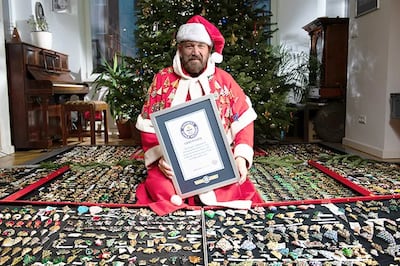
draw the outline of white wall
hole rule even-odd
[[[400,22],[398,14],[400,10],[400,1],[394,0],[380,1],[380,8],[363,16],[355,18],[355,1],[351,1],[350,9],[349,58],[346,121],[346,131],[343,143],[349,146],[374,155],[381,158],[400,158],[400,120],[390,119],[390,93],[400,92],[400,76],[398,72],[400,68],[400,56],[398,50],[400,46],[400,34],[397,28]],[[366,116],[366,125],[358,122],[360,116]]]
[[[325,1],[317,0],[304,0],[300,1],[282,0],[272,1],[272,11],[277,23],[278,30],[276,34],[276,40],[275,44],[281,44],[293,50],[294,52],[309,51],[310,40],[308,34],[308,33],[301,28],[318,17],[325,16]],[[297,15],[301,13],[301,16]]]
[[[88,17],[85,12],[88,1],[70,0],[70,9],[64,13],[57,13],[52,10],[52,0],[14,0],[10,2],[11,15],[11,20],[18,29],[22,42],[31,43],[30,30],[29,26],[26,21],[30,15],[35,14],[35,4],[37,1],[42,3],[45,15],[49,25],[49,30],[53,35],[53,45],[52,49],[69,55],[69,67],[73,76],[79,81],[83,81],[87,79],[90,74],[86,70],[88,69],[86,57],[87,41],[91,39],[87,33],[86,26]]]
[[[330,17],[347,17],[347,9],[346,0],[303,0],[299,1],[287,0],[272,0],[272,10],[275,20],[278,24],[278,29],[275,40],[275,44],[282,44],[290,48],[295,52],[302,52],[300,51],[308,52],[310,48],[310,39],[307,32],[301,28],[319,17],[329,16]]]

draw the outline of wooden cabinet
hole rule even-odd
[[[302,28],[309,33],[310,41],[309,67],[310,91],[316,91],[305,105],[301,119],[303,122],[303,136],[305,141],[310,142],[313,140],[310,136],[311,129],[315,130],[318,139],[329,142],[340,142],[344,135],[345,107],[345,100],[347,85],[348,43],[349,22],[348,18],[339,18],[319,17],[306,25]]]
[[[87,84],[79,84],[74,82],[68,69],[68,55],[51,50],[44,49],[39,47],[24,43],[6,43],[6,50],[8,87],[12,142],[16,149],[47,148],[51,147],[54,140],[59,140],[61,136],[60,113],[60,107],[61,99],[66,99],[65,96],[70,96],[74,94],[82,96],[88,92]]]
[[[348,32],[349,22],[348,18],[337,18],[319,17],[302,28],[307,31],[310,37],[310,85],[314,85],[319,88],[319,95],[321,99],[330,98],[342,98],[346,96],[347,78],[348,48]]]

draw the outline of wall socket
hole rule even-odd
[[[367,122],[367,119],[365,115],[360,115],[358,118],[358,123],[360,124],[364,124],[364,126]]]

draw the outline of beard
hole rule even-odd
[[[195,77],[199,76],[203,71],[206,66],[206,62],[202,62],[204,61],[203,58],[195,56],[191,56],[190,58],[181,58],[182,63],[183,67],[190,75],[190,76]]]

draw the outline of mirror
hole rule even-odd
[[[40,2],[36,2],[35,5],[35,12],[36,20],[39,21],[44,19],[45,17],[44,10],[42,4]]]

